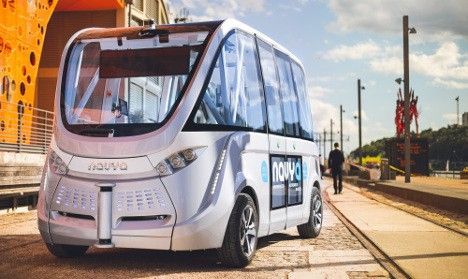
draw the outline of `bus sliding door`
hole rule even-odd
[[[284,164],[285,168],[286,196],[286,212],[287,218],[286,227],[297,225],[303,222],[303,209],[304,191],[302,175],[302,164],[306,154],[308,147],[301,138],[301,131],[299,121],[299,111],[298,98],[295,89],[290,59],[287,55],[279,51],[275,51],[275,57],[280,84],[280,90],[284,115],[284,125],[286,138],[286,156]]]
[[[265,96],[267,107],[269,137],[269,148],[270,156],[269,165],[270,177],[269,181],[270,187],[269,191],[270,205],[270,224],[269,233],[271,233],[285,229],[286,223],[286,186],[284,178],[285,171],[284,164],[286,153],[286,140],[284,136],[284,132],[281,101],[281,97],[279,91],[279,83],[274,58],[274,52],[272,46],[260,40],[257,40],[258,46],[259,56],[263,79]]]

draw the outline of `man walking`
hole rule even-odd
[[[344,161],[344,156],[342,152],[339,148],[339,144],[338,143],[334,143],[335,150],[330,151],[329,155],[328,166],[331,170],[331,172],[333,179],[334,190],[334,194],[341,193],[342,191],[342,165]],[[337,183],[337,178],[338,180],[338,186]]]

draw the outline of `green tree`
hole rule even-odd
[[[452,161],[451,168],[456,169],[461,169],[468,163],[468,127],[457,125],[450,125],[435,131],[431,129],[424,130],[420,133],[419,137],[428,139],[429,145],[429,159],[434,169],[444,169],[447,160]],[[376,156],[380,154],[385,157],[385,142],[393,138],[384,138],[377,140],[363,146],[362,150],[363,156]],[[357,148],[350,153],[352,157],[358,157]]]

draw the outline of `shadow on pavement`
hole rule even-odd
[[[266,237],[260,238],[257,246],[259,250],[260,249],[281,241],[292,240],[300,240],[301,238],[297,235],[292,235],[284,233],[276,233]]]

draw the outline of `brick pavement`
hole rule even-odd
[[[466,236],[447,229],[391,206],[386,205],[370,199],[356,192],[349,190],[340,195],[332,195],[332,190],[328,189],[331,201],[337,209],[386,254],[393,259],[406,273],[415,278],[465,278],[468,271],[467,261],[468,257],[468,244]]]

